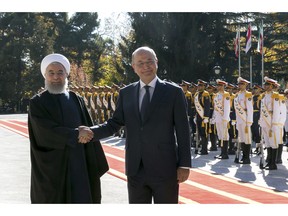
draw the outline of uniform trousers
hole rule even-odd
[[[278,147],[279,137],[276,136],[279,136],[280,131],[276,131],[279,130],[279,127],[275,127],[275,130],[271,132],[270,131],[271,128],[269,127],[262,127],[262,131],[264,139],[265,145],[267,148],[271,147],[273,149],[277,149]]]
[[[220,122],[216,122],[216,127],[217,131],[218,139],[224,141],[228,141],[229,139],[229,135],[227,126],[227,122],[226,121],[222,121]]]
[[[237,124],[238,135],[239,141],[240,143],[251,144],[252,142],[251,137],[252,139],[251,134],[251,127],[249,126],[246,127],[246,124]]]

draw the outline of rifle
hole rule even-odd
[[[263,144],[264,146],[264,140],[263,135],[261,135],[260,150],[260,162],[259,167],[260,169],[264,169],[264,161],[265,163],[264,156],[264,149]]]
[[[196,141],[195,152],[193,153],[198,154],[199,142],[199,133],[197,125],[196,126],[196,137],[195,135]]]
[[[235,158],[234,161],[235,163],[239,163],[239,159],[241,151],[240,142],[239,143],[239,138],[237,138],[237,150],[235,154]]]

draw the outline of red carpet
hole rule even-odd
[[[288,204],[288,193],[284,192],[276,192],[270,189],[254,185],[251,183],[243,183],[231,178],[215,174],[192,167],[189,179],[184,183],[180,184],[180,195],[179,197],[180,203],[190,203],[213,204],[242,204],[246,203],[257,204]],[[109,174],[117,177],[123,180],[126,180],[125,172],[124,159],[125,151],[121,148],[104,144],[103,147],[110,167]],[[1,126],[12,131],[28,138],[28,134],[27,123],[25,122],[13,120],[0,120],[0,126]]]

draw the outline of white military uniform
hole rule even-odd
[[[288,132],[288,99],[286,98],[285,98],[286,112],[286,116],[285,123],[284,127],[285,125],[285,131]]]
[[[213,100],[214,104],[214,108],[213,115],[212,119],[214,124],[215,122],[217,131],[218,139],[222,141],[229,141],[228,124],[230,120],[230,107],[231,109],[230,100],[230,96],[229,92],[224,91],[224,93],[219,92],[215,95]]]
[[[286,103],[285,96],[283,94],[279,94],[280,111],[280,119],[279,126],[280,132],[279,139],[280,139],[278,144],[283,144],[283,135],[284,131],[283,131],[286,120],[286,112],[287,112],[286,108],[286,104],[285,101]]]
[[[242,141],[246,144],[250,144],[252,143],[251,136],[251,126],[253,122],[253,106],[252,93],[246,90],[237,93],[235,98],[234,99],[234,106],[236,114],[236,127],[238,131],[238,136],[240,144]]]
[[[280,118],[281,118],[280,111],[279,94],[276,92],[270,91],[272,92],[266,92],[261,95],[262,98],[261,101],[260,116],[259,123],[262,129],[265,145],[266,147],[270,147],[274,149],[278,148],[280,132],[280,128],[279,126],[281,121]]]

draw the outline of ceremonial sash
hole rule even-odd
[[[84,94],[83,98],[86,105],[87,107],[89,105],[88,101],[85,95]]]
[[[238,95],[234,100],[234,104],[235,110],[238,116],[240,116],[241,119],[245,122],[246,122],[246,112],[240,104],[238,100]]]
[[[195,107],[197,111],[201,118],[205,117],[204,116],[204,110],[200,103],[199,99],[198,95],[199,97],[199,95],[198,91],[195,95],[195,99],[194,104],[195,102]]]
[[[223,116],[224,115],[224,111],[223,100],[220,102],[221,101],[217,100],[217,96],[215,101],[214,99],[214,108]],[[224,98],[224,94],[222,97],[223,97],[222,100]]]
[[[90,100],[90,104],[92,109],[95,110],[95,104],[93,98],[93,96],[91,94]]]
[[[108,103],[105,97],[105,94],[103,97],[103,104],[106,108],[107,110],[108,108]]]
[[[102,104],[100,99],[98,94],[97,97],[97,104],[101,109]]]
[[[115,104],[113,100],[114,96],[115,95],[111,95],[111,100],[110,98],[111,103],[111,107],[114,112],[115,110]]]
[[[272,116],[271,115],[267,108],[263,102],[261,102],[261,114],[263,115],[261,115],[268,126],[271,127]]]

